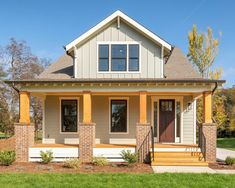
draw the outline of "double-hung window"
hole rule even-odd
[[[101,72],[139,72],[140,68],[140,60],[139,56],[140,50],[139,44],[117,44],[114,43],[110,44],[99,44],[98,48],[98,71]]]

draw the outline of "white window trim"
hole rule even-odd
[[[155,137],[158,143],[159,143],[159,112],[160,106],[159,101],[162,99],[170,99],[168,100],[174,99],[175,101],[175,142],[173,142],[173,144],[176,143],[183,143],[183,96],[152,96],[151,99],[151,121],[152,127],[154,124],[154,102],[158,102],[158,106],[157,119],[158,123],[157,130],[157,138]],[[176,127],[177,129],[176,122],[177,124],[176,117],[176,102],[179,101],[181,105],[181,118],[180,137],[176,137]]]
[[[140,74],[141,72],[141,42],[129,41],[100,41],[98,42],[97,43],[97,55],[96,59],[97,65],[97,73],[108,74],[120,74],[127,73]],[[113,44],[120,44],[127,45],[127,70],[125,71],[112,71],[111,68],[111,45]],[[139,71],[129,71],[129,44],[138,44],[139,46]],[[99,71],[99,45],[103,45],[101,44],[108,45],[109,45],[109,70],[107,71]]]
[[[79,130],[79,97],[60,97],[59,100],[60,101],[59,104],[59,110],[60,108],[59,113],[59,120],[60,124],[59,122],[60,130],[60,134],[78,134]],[[61,122],[61,101],[63,100],[77,100],[77,132],[62,132],[61,125],[62,125]]]
[[[109,134],[129,134],[129,97],[109,97]],[[111,132],[111,100],[126,100],[127,102],[127,132]]]

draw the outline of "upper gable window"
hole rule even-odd
[[[119,43],[117,44],[113,43],[111,44],[99,44],[98,48],[98,71],[101,72],[138,72],[140,71],[139,58],[140,49],[139,44],[125,44]]]

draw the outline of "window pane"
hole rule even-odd
[[[112,59],[111,66],[111,70],[114,71],[126,71],[126,59]]]
[[[99,62],[99,71],[108,71],[109,69],[109,60],[107,59],[100,59]]]
[[[129,71],[139,71],[139,59],[129,59]]]
[[[125,100],[111,100],[111,132],[127,132],[127,101]]]
[[[99,45],[99,58],[108,58],[109,56],[109,45]]]
[[[129,45],[129,58],[139,58],[139,45],[137,44],[133,44]]]
[[[61,127],[62,132],[77,132],[77,100],[62,100],[61,103]]]
[[[112,58],[126,58],[126,57],[127,51],[126,53],[127,49],[127,45],[111,45],[112,54]]]
[[[177,121],[176,119],[177,126],[176,137],[180,137],[180,133],[181,119],[181,115],[180,102],[177,102],[176,105],[176,115]]]
[[[158,112],[158,103],[156,102],[154,102],[154,137],[157,137],[157,132],[158,118],[157,120]]]

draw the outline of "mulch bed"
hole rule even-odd
[[[0,139],[0,151],[9,150],[14,150],[15,148],[15,138],[13,135],[12,137],[5,139]]]
[[[1,166],[0,164],[0,173],[3,172],[25,173],[153,173],[151,166],[147,164],[142,164],[138,163],[131,166],[127,166],[126,164],[120,163],[113,163],[107,166],[95,166],[91,164],[82,164],[80,168],[78,169],[72,169],[63,167],[63,163],[56,163],[44,164],[37,162],[19,163],[15,162],[10,166]]]
[[[215,162],[217,163],[213,163],[209,164],[209,167],[213,169],[228,170],[235,170],[235,164],[231,166],[232,165],[226,165],[226,163],[224,162]]]

